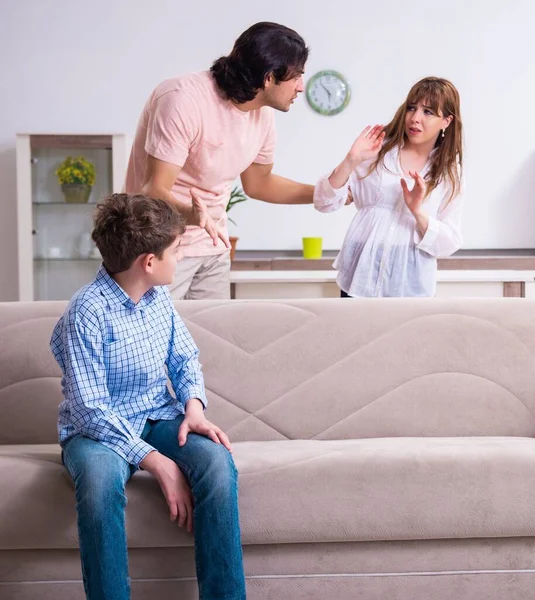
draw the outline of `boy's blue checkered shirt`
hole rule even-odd
[[[55,328],[51,340],[51,349],[63,373],[62,384],[64,400],[60,405],[58,427],[60,444],[79,433],[98,441],[112,449],[132,465],[137,466],[153,448],[140,437],[147,419],[173,419],[183,413],[186,402],[192,398],[199,398],[206,407],[204,380],[198,359],[198,349],[183,322],[175,310],[167,287],[152,287],[136,305],[107,272],[102,265],[94,281],[80,290],[73,298]],[[176,398],[172,396],[167,387],[166,367]]]

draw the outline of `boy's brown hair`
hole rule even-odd
[[[123,193],[117,193],[107,197],[97,204],[94,219],[93,239],[101,253],[104,265],[111,274],[118,273],[127,270],[140,255],[151,253],[162,259],[163,252],[185,231],[185,221],[178,209],[166,201],[147,197],[142,195],[130,195]]]

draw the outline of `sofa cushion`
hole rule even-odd
[[[531,536],[535,535],[535,440],[528,438],[479,437],[475,438],[385,438],[354,440],[303,440],[235,443],[234,455],[240,474],[240,501],[243,544],[315,542],[339,542]],[[0,446],[0,466],[4,482],[0,491],[0,549],[75,548],[77,543],[74,493],[69,476],[61,463],[60,450],[56,445]],[[192,537],[170,523],[165,502],[154,479],[147,473],[138,471],[128,485],[127,527],[130,547],[163,547],[192,545]]]
[[[373,298],[346,302],[335,299],[260,301],[179,301],[176,306],[200,349],[209,401],[208,416],[236,441],[258,441],[296,439],[351,439],[375,437],[535,436],[535,301],[512,299],[473,299]],[[0,404],[7,427],[0,428],[0,444],[45,444],[57,441],[57,406],[61,402],[60,371],[49,349],[50,335],[66,304],[56,302],[0,303]]]

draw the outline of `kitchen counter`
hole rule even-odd
[[[438,260],[438,271],[449,270],[455,271],[462,270],[525,270],[535,270],[535,249],[483,249],[479,250],[461,250],[450,257]],[[330,270],[338,251],[324,251],[322,259],[303,259],[301,251],[256,251],[238,250],[232,265],[232,271],[325,271]]]
[[[336,272],[332,266],[337,251],[325,251],[322,258],[317,260],[303,259],[300,251],[237,251],[231,273],[231,295],[236,298],[289,297],[335,297],[340,294],[336,283]],[[520,297],[535,298],[535,249],[507,249],[503,250],[461,250],[451,257],[438,260],[437,287],[437,296]]]

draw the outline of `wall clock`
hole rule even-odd
[[[312,109],[322,115],[331,116],[338,114],[346,108],[350,100],[351,92],[349,84],[343,75],[336,71],[330,70],[324,70],[313,75],[306,85],[306,94],[307,100]]]

